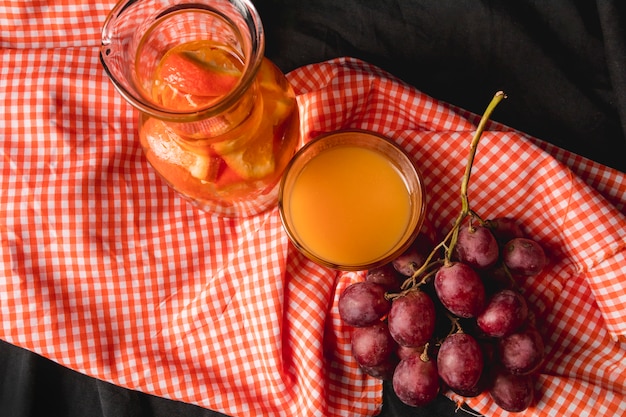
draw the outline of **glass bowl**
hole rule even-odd
[[[283,226],[290,239],[300,252],[318,264],[340,270],[364,270],[371,269],[389,262],[406,250],[420,231],[425,215],[425,194],[421,174],[410,156],[392,140],[376,133],[360,130],[342,130],[321,135],[303,146],[291,160],[281,180],[279,191],[279,212]]]

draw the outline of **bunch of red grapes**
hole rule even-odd
[[[534,379],[544,359],[544,343],[535,326],[530,306],[519,289],[520,280],[540,273],[548,261],[540,243],[525,236],[515,218],[500,218],[482,221],[469,214],[469,221],[458,222],[443,242],[436,246],[422,233],[408,250],[390,263],[367,271],[365,281],[350,284],[340,295],[338,307],[342,321],[353,328],[351,338],[353,355],[363,372],[380,379],[390,380],[398,399],[411,406],[423,406],[432,401],[444,387],[462,396],[471,397],[487,391],[500,407],[511,412],[523,411],[532,404],[534,397]]]
[[[499,90],[493,97],[481,119],[471,143],[469,155],[461,186],[462,209],[453,226],[441,242],[436,245],[424,234],[420,234],[406,252],[387,264],[367,271],[366,280],[348,286],[340,295],[338,306],[342,321],[353,328],[351,339],[353,356],[364,372],[379,379],[390,380],[398,399],[411,406],[423,406],[434,400],[441,390],[448,389],[462,396],[469,397],[487,392],[502,409],[512,412],[521,412],[534,402],[534,380],[544,360],[544,342],[534,323],[534,315],[520,288],[523,280],[540,273],[547,263],[547,257],[540,243],[525,235],[516,219],[507,217],[484,220],[470,208],[468,189],[472,166],[481,135],[493,110],[506,95]]]

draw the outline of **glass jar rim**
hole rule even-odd
[[[231,91],[215,103],[203,108],[183,111],[167,109],[136,94],[119,81],[108,64],[107,59],[111,51],[110,46],[115,35],[113,27],[116,19],[120,18],[126,9],[141,0],[120,0],[108,14],[102,28],[101,46],[99,55],[101,64],[112,83],[121,96],[136,109],[151,116],[164,120],[174,122],[183,122],[194,121],[221,114],[238,102],[254,81],[264,57],[265,49],[265,35],[260,15],[250,0],[228,0],[242,15],[247,26],[250,39],[250,55],[246,56],[244,68],[240,81]],[[194,0],[187,3],[177,4],[155,13],[151,18],[157,20],[169,14],[184,11],[188,12],[208,10],[215,11],[207,5],[198,0]]]

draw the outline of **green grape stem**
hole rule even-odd
[[[450,265],[451,261],[458,238],[460,228],[464,220],[469,216],[477,219],[482,225],[484,222],[480,216],[471,209],[469,200],[468,191],[472,168],[480,139],[486,128],[488,122],[495,109],[500,102],[508,96],[502,91],[498,91],[492,98],[480,120],[470,145],[470,151],[460,189],[462,208],[452,228],[445,237],[431,252],[422,266],[415,271],[413,275],[406,280],[402,287],[405,291],[414,287],[418,287],[424,284],[432,274],[429,273],[420,280],[417,279],[432,267],[433,264],[441,264],[441,259],[433,260],[439,250],[444,248],[445,252],[443,262],[444,265]]]
[[[498,91],[491,100],[480,120],[470,145],[470,151],[460,189],[462,205],[462,209],[455,223],[451,240],[446,252],[445,261],[449,263],[458,238],[458,231],[462,222],[468,215],[472,215],[478,217],[471,209],[469,200],[468,191],[469,184],[473,165],[479,142],[490,118],[498,104],[507,96],[503,91]]]
[[[426,343],[422,352],[420,355],[420,359],[424,362],[426,362],[430,361],[430,358],[428,354],[428,348],[429,350],[430,343]]]
[[[447,316],[451,323],[451,329],[448,335],[451,335],[457,333],[464,333],[464,331],[460,323],[459,318],[448,313]]]

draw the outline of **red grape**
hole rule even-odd
[[[531,239],[525,238],[514,238],[506,244],[503,250],[503,260],[508,269],[515,275],[532,276],[539,274],[548,262],[544,251],[541,245],[537,242]]]
[[[484,364],[483,353],[476,339],[470,335],[465,333],[456,333],[446,337],[440,347],[437,356],[437,366],[438,372],[443,381],[453,390],[462,392],[473,390],[477,385],[480,379],[483,369]]]
[[[501,339],[498,344],[498,353],[500,361],[505,368],[511,373],[516,374],[529,374],[537,370],[542,364],[544,357],[544,344],[541,336],[537,330],[531,326],[521,331],[513,333]]]
[[[477,325],[487,336],[496,337],[502,337],[513,332],[521,326],[526,320],[528,316],[528,306],[523,296],[519,293],[508,289],[506,289],[494,294],[488,302],[486,307],[477,317]]]
[[[513,288],[517,285],[504,265],[500,263],[494,267],[486,271],[481,271],[480,275],[486,290],[489,294],[494,294],[504,289],[508,289]]]
[[[353,356],[360,365],[366,367],[372,367],[380,365],[389,359],[391,355],[395,354],[397,345],[389,333],[388,327],[385,322],[380,322],[371,326],[355,328],[352,333],[351,339]]]
[[[395,269],[392,263],[388,263],[381,266],[368,270],[366,274],[366,281],[378,284],[384,287],[388,291],[395,292],[399,292],[404,279]]]
[[[499,244],[502,245],[515,238],[524,237],[524,233],[519,223],[516,219],[508,217],[499,217],[487,221],[487,226],[492,232]]]
[[[424,348],[424,346],[405,346],[399,345],[397,351],[397,356],[401,359],[405,359],[410,356],[419,355],[423,352]]]
[[[449,311],[458,316],[464,318],[468,318],[475,317],[483,310],[485,302],[485,288],[477,272],[468,265],[461,262],[452,262],[451,264],[442,266],[437,272],[435,276],[434,285],[437,296],[442,303]]]
[[[433,401],[436,397],[439,391],[439,380],[436,367],[435,362],[431,360],[422,360],[420,355],[413,355],[399,362],[394,373],[392,382],[394,391],[401,401],[410,406],[423,406]]]
[[[373,366],[364,366],[360,365],[361,370],[368,375],[377,379],[384,380],[392,380],[394,372],[399,360],[396,355],[392,355],[385,361],[380,364]]]
[[[406,277],[412,276],[414,272],[422,266],[425,262],[432,249],[433,243],[425,234],[420,233],[409,248],[405,250],[405,252],[392,261],[393,267],[401,274]]]
[[[424,292],[417,290],[394,299],[388,317],[388,321],[389,331],[398,344],[405,346],[411,346],[416,347],[425,345],[433,334],[435,326],[435,307],[431,298]]]
[[[343,291],[339,298],[338,304],[339,314],[343,322],[348,325],[356,327],[363,327],[371,325],[378,321],[388,313],[392,303],[385,298],[385,289],[380,285],[370,282],[364,281],[351,284]]]
[[[534,397],[534,382],[531,376],[527,375],[515,375],[502,371],[498,371],[493,378],[492,385],[489,391],[490,395],[499,407],[510,412],[520,412],[526,410],[532,404]]]
[[[464,397],[472,398],[470,397],[476,397],[486,391],[489,386],[491,382],[490,380],[490,376],[489,372],[484,368],[483,371],[479,379],[479,380],[475,386],[469,389],[453,389],[454,392]]]
[[[459,231],[458,238],[455,248],[459,260],[477,269],[487,269],[494,265],[499,260],[499,247],[495,238],[489,229],[483,226],[474,226],[470,227],[461,227]]]

